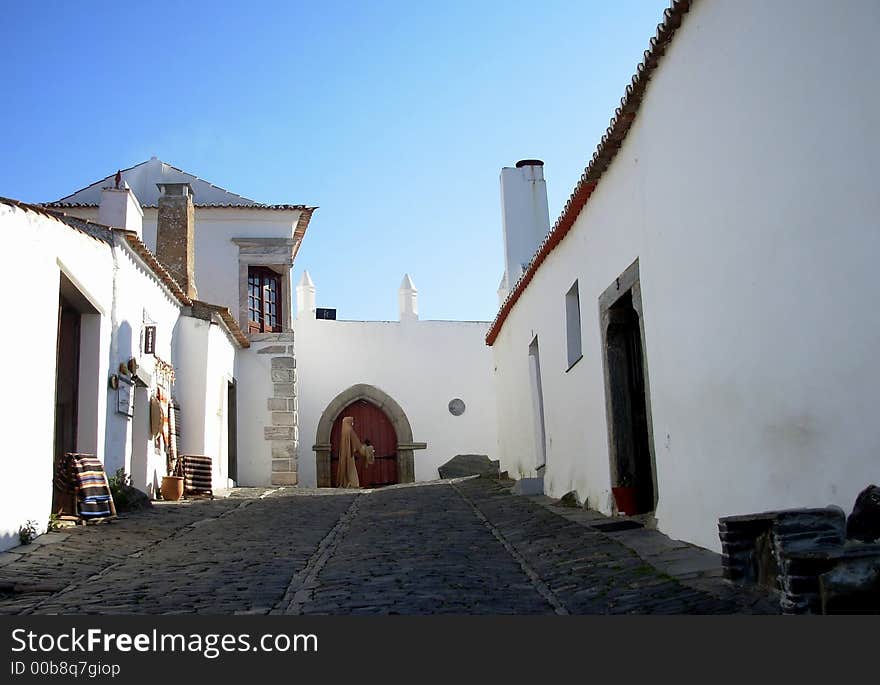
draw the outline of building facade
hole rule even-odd
[[[2,254],[2,270],[6,291],[26,287],[28,316],[27,355],[34,363],[21,363],[21,350],[4,349],[4,369],[13,382],[22,384],[11,416],[21,418],[20,429],[15,430],[7,463],[15,476],[4,480],[0,497],[0,548],[18,544],[18,528],[31,520],[44,530],[59,493],[55,491],[56,465],[66,452],[98,455],[110,476],[121,468],[138,488],[154,496],[165,473],[171,444],[168,432],[160,436],[152,420],[151,405],[163,405],[165,414],[173,410],[172,397],[177,398],[183,421],[179,454],[215,454],[213,480],[226,486],[227,466],[221,436],[209,422],[224,426],[231,422],[228,405],[219,403],[211,390],[232,379],[235,351],[249,344],[226,310],[192,299],[140,239],[138,212],[108,214],[115,227],[89,222],[52,209],[0,199],[0,226],[9,249]],[[117,209],[138,208],[129,188],[107,189],[108,204],[118,200]],[[206,346],[195,331],[208,330]]]
[[[31,520],[41,529],[53,508],[55,463],[68,452],[98,455],[108,475],[123,471],[137,488],[156,498],[170,451],[211,457],[214,490],[238,485],[331,487],[339,421],[350,412],[359,417],[363,438],[376,441],[380,465],[364,478],[365,486],[437,479],[439,465],[460,453],[492,454],[496,446],[490,351],[482,343],[489,323],[419,321],[416,288],[407,276],[400,292],[400,322],[358,322],[316,320],[314,284],[300,284],[299,319],[294,323],[291,269],[315,208],[303,205],[267,205],[239,196],[154,158],[96,182],[60,200],[37,207],[6,199],[0,203],[0,225],[10,249],[3,255],[7,293],[28,284],[27,311],[34,340],[31,351],[45,362],[37,366],[5,364],[25,387],[19,401],[37,421],[39,436],[17,432],[11,453],[31,455],[0,494],[0,548],[16,545],[18,528]],[[175,419],[176,446],[157,438],[154,411],[157,402]]]
[[[263,204],[226,190],[154,158],[119,172],[121,181],[130,185],[143,211],[143,243],[163,261],[188,265],[189,274],[184,276],[194,287],[193,296],[228,310],[249,345],[235,354],[233,371],[224,388],[205,388],[215,404],[236,405],[235,425],[221,427],[213,418],[196,432],[210,436],[220,463],[226,464],[224,478],[242,485],[297,485],[297,445],[295,375],[293,351],[291,268],[315,208],[299,204]],[[111,175],[47,206],[87,219],[99,218],[101,189],[116,182]],[[163,220],[174,226],[190,225],[185,248],[179,241],[185,230],[160,231]],[[166,195],[183,187],[183,195],[175,195],[176,208]],[[211,363],[221,363],[211,354]],[[229,443],[230,433],[237,439]]]
[[[356,431],[361,439],[375,442],[380,459],[394,454],[394,462],[367,475],[368,484],[379,485],[438,479],[438,467],[459,454],[495,454],[497,446],[491,351],[483,344],[489,322],[437,321],[420,320],[418,312],[418,292],[409,276],[405,276],[398,293],[399,321],[351,321],[317,318],[315,304],[316,288],[307,270],[297,288],[298,302],[295,330],[298,383],[301,482],[305,485],[329,486],[335,484],[334,433],[342,417],[351,414],[357,419]]]
[[[874,257],[880,247],[880,201],[871,170],[880,148],[873,123],[880,115],[880,94],[869,85],[880,63],[871,35],[880,24],[877,3],[852,2],[837,6],[830,16],[819,2],[729,3],[702,0],[672,4],[589,166],[552,229],[532,246],[523,275],[510,288],[486,339],[494,352],[501,464],[511,472],[543,478],[546,494],[558,497],[574,489],[581,500],[607,513],[616,510],[612,487],[635,486],[639,511],[653,513],[661,531],[718,550],[717,520],[720,516],[791,507],[838,505],[848,510],[860,489],[877,480],[880,437],[873,419],[873,395],[880,376],[873,351],[880,336]],[[514,171],[535,187],[535,164],[527,163]],[[521,230],[505,218],[505,230]]]

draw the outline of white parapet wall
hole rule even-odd
[[[315,445],[317,428],[323,414],[333,399],[359,383],[374,386],[399,405],[410,423],[414,443],[426,443],[425,449],[414,449],[414,477],[420,481],[438,479],[438,467],[457,454],[484,454],[496,459],[495,401],[493,392],[491,351],[483,342],[489,324],[482,322],[423,321],[371,322],[298,319],[294,326],[296,343],[299,439],[298,469],[300,485],[313,486],[317,484]],[[455,399],[463,400],[465,412],[457,416],[449,412],[449,402]]]

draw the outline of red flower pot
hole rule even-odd
[[[638,513],[637,499],[636,494],[636,488],[631,486],[627,487],[620,486],[611,488],[617,505],[618,510],[626,515],[634,515]]]

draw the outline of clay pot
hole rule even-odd
[[[618,511],[626,515],[634,515],[638,513],[637,496],[635,487],[612,487],[612,491],[617,505]]]
[[[184,489],[184,478],[179,476],[164,476],[162,480],[160,491],[163,499],[169,501],[179,501],[183,495]]]

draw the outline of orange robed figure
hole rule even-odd
[[[354,417],[348,416],[343,418],[339,450],[339,458],[337,474],[337,486],[347,488],[359,488],[360,484],[354,455],[358,454],[366,458],[366,464],[372,464],[374,460],[374,451],[372,447],[362,443],[354,430]]]

